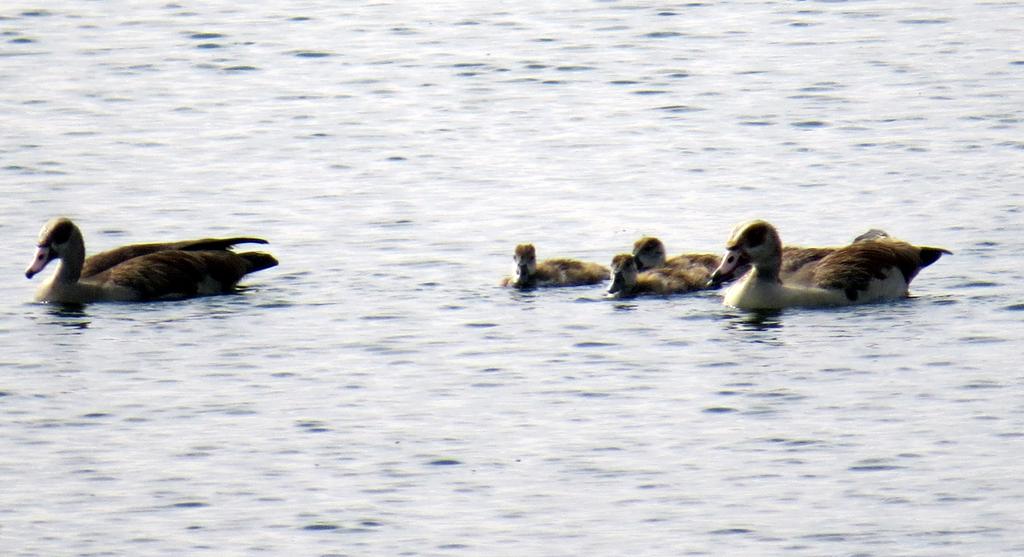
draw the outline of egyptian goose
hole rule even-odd
[[[656,237],[644,237],[634,243],[633,252],[639,272],[662,268],[687,268],[696,266],[705,267],[713,271],[721,264],[721,258],[717,255],[697,253],[691,254],[682,254],[666,260],[666,251],[663,243]],[[793,246],[784,246],[782,250],[783,263],[780,275],[783,280],[803,274],[809,273],[818,262],[827,255],[833,252],[837,248],[813,248]],[[721,283],[732,281],[746,273],[750,268],[749,263],[735,267],[727,276],[723,274],[720,278]],[[885,231],[872,229],[855,238],[853,242],[889,237]]]
[[[514,255],[516,266],[516,272],[515,276],[503,278],[502,285],[521,289],[538,287],[573,286],[595,284],[609,279],[609,272],[607,268],[595,263],[585,262],[569,259],[550,259],[537,263],[535,247],[531,244],[521,244],[516,247]]]
[[[756,220],[738,225],[727,242],[727,252],[710,280],[712,285],[719,284],[739,266],[750,264],[753,269],[725,293],[724,304],[744,309],[775,309],[793,306],[841,306],[904,297],[908,294],[908,286],[919,271],[950,252],[942,248],[920,247],[892,238],[879,231],[871,231],[850,245],[838,248],[817,248],[832,250],[796,273],[783,277],[783,248],[777,230],[767,221]]]
[[[45,225],[40,233],[36,255],[25,276],[31,278],[44,269],[54,259],[60,260],[54,275],[39,288],[36,295],[36,301],[66,303],[85,303],[99,301],[143,301],[165,299],[180,299],[194,296],[231,292],[243,275],[278,265],[277,260],[269,254],[258,252],[235,253],[229,250],[234,244],[247,243],[267,244],[265,240],[245,237],[195,240],[178,242],[129,245],[100,253],[86,258],[82,233],[71,220],[63,217],[53,219]]]
[[[612,259],[612,283],[608,290],[609,296],[619,298],[631,297],[643,294],[651,294],[666,295],[689,292],[706,288],[712,271],[703,265],[672,267],[664,267],[641,272],[637,268],[637,258],[629,254],[619,254]]]

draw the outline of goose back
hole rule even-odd
[[[550,286],[578,286],[598,283],[609,278],[609,270],[599,264],[569,259],[549,259],[541,262],[537,266],[534,279],[539,285]]]
[[[276,265],[278,261],[268,254],[257,252],[235,253],[224,250],[207,250],[195,251],[166,249],[133,258],[87,278],[82,282],[129,290],[135,293],[138,300],[174,299],[231,292],[244,275]]]
[[[164,243],[152,243],[128,245],[101,252],[87,257],[82,269],[82,277],[89,277],[100,273],[132,259],[163,251],[221,251],[230,249],[236,245],[244,243],[267,244],[266,240],[248,237],[237,237],[220,239],[211,238]]]

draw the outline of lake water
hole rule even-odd
[[[16,2],[0,6],[0,253],[5,278],[0,283],[0,547],[11,556],[100,555],[601,555],[1014,556],[1024,554],[1024,370],[1024,238],[1024,6],[1019,2],[586,2],[248,3]],[[643,234],[659,235],[671,251],[720,251],[734,223],[755,217],[772,220],[789,244],[837,245],[872,227],[955,252],[919,274],[909,300],[838,310],[796,310],[757,316],[722,307],[719,293],[610,302],[600,286],[518,293],[497,287],[518,242],[535,242],[540,257],[569,256],[606,263]],[[92,252],[126,243],[240,234],[266,237],[281,266],[248,277],[242,294],[168,303],[58,307],[30,303],[38,283],[23,278],[41,224],[57,214],[76,219]]]

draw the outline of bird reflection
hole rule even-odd
[[[784,344],[779,334],[783,326],[781,318],[782,310],[758,310],[735,313],[728,312],[721,315],[726,322],[727,330],[749,333],[743,337],[753,342],[765,344],[778,345]]]
[[[765,331],[773,329],[779,329],[783,327],[781,318],[782,314],[782,310],[756,310],[733,315],[731,320],[736,327],[743,330],[748,330]]]
[[[55,319],[50,323],[73,329],[87,329],[91,323],[91,319],[86,311],[86,306],[82,304],[63,304],[55,303],[53,304],[46,304],[48,313]]]

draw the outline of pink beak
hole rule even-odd
[[[708,284],[710,286],[718,286],[724,282],[732,280],[736,278],[735,274],[738,269],[745,266],[747,262],[745,257],[742,256],[742,252],[738,249],[731,249],[726,251],[719,266],[714,272],[711,277]]]
[[[44,269],[52,258],[50,248],[46,246],[40,246],[37,251],[34,260],[25,272],[26,277],[30,279],[35,275]]]

